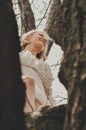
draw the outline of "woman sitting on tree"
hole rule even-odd
[[[54,104],[54,102],[52,96],[52,91],[51,89],[53,77],[51,71],[50,66],[44,61],[46,56],[46,52],[49,42],[52,40],[45,31],[32,30],[32,31],[26,33],[22,36],[21,41],[21,45],[23,49],[22,50],[19,54],[21,66],[22,74],[22,78],[25,84],[26,88],[26,101],[25,105],[24,110],[25,113],[34,111],[35,110],[41,106],[47,106],[45,105],[53,106]]]

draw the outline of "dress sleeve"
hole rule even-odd
[[[35,57],[28,51],[24,52],[20,52],[19,54],[20,62],[22,65],[31,66],[33,64],[34,64]]]
[[[54,79],[52,74],[50,66],[46,63],[45,68],[46,75],[49,75],[53,81],[53,79]]]
[[[34,69],[35,67],[35,69],[38,73],[40,77],[44,87],[47,97],[50,102],[52,106],[55,105],[55,102],[52,96],[52,81],[54,80],[51,70],[50,66],[44,61],[45,62],[40,61],[42,62],[39,62],[38,67],[35,65]]]
[[[33,65],[33,69],[36,70],[39,76],[40,77],[45,89],[46,93],[46,95],[51,95],[52,91],[51,93],[52,81],[54,80],[51,70],[50,66],[44,61],[42,61],[40,60],[39,62]]]
[[[52,96],[52,91],[51,86],[52,88],[52,82],[54,78],[53,77],[50,66],[44,61],[42,60],[37,59],[36,57],[32,55],[33,54],[28,51],[25,52],[20,52],[19,55],[21,65],[24,65],[30,67],[35,71],[37,72],[41,80],[45,90],[47,96],[50,100],[51,102]]]

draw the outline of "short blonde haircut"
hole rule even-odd
[[[46,43],[47,43],[45,48],[43,52],[42,50],[42,55],[46,55],[48,47],[49,44],[52,43],[53,43],[53,39],[50,37],[49,36],[47,33],[47,32],[40,30],[32,30],[22,35],[21,40],[21,46],[23,50],[28,43],[29,45],[29,36],[32,34],[37,33],[35,32],[43,33],[43,35],[44,35],[46,39]]]

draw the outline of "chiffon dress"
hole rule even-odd
[[[41,104],[45,106],[46,105],[50,105],[52,104],[53,106],[54,101],[53,103],[52,93],[52,89],[51,89],[53,78],[50,67],[49,66],[46,62],[41,59],[38,59],[33,55],[32,54],[29,50],[25,51],[21,51],[19,54],[20,61],[22,73],[22,76],[28,76],[34,79],[35,83],[35,100],[36,98],[39,102],[40,101]]]

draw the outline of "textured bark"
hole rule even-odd
[[[12,9],[12,5],[11,0],[0,0],[0,130],[23,130],[25,129],[24,122],[23,105],[24,107],[24,95],[25,91],[24,89],[24,85],[21,80],[21,73],[19,61],[18,55],[19,49],[20,51],[19,41],[17,29],[17,26],[14,14]]]
[[[66,109],[67,106],[66,105],[62,105],[60,106],[51,108],[47,106],[42,108],[38,111],[33,113],[30,115],[31,114],[26,115],[26,125],[28,130],[34,130],[32,129],[37,130],[49,130],[47,129],[52,130],[63,130],[64,123],[65,119]]]
[[[74,0],[68,1],[70,0],[65,0],[64,9],[64,26],[65,30],[64,45],[64,59],[62,62],[62,63],[59,75],[60,81],[65,85],[68,90],[69,99],[68,102],[67,113],[64,130],[86,130],[86,1],[84,0]]]
[[[33,29],[35,29],[35,21],[32,9],[31,8],[30,4],[28,0],[18,0],[19,2],[20,9],[21,13],[21,35]]]
[[[56,44],[62,45],[63,43],[63,36],[62,23],[63,21],[62,20],[61,5],[60,0],[53,0],[50,10],[48,18],[46,23],[44,31],[45,30],[46,30],[50,36],[54,39]]]

